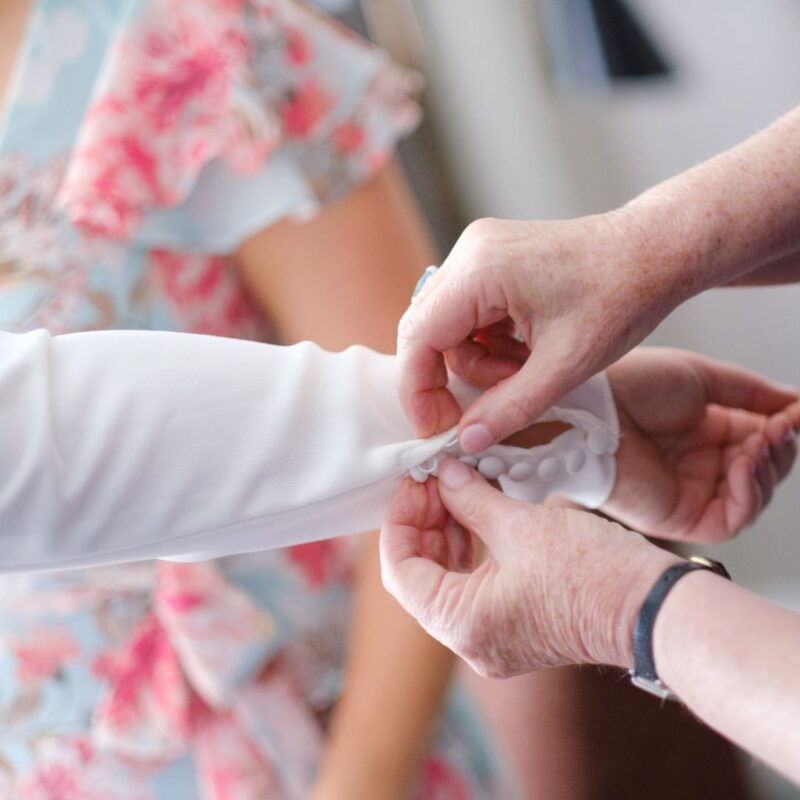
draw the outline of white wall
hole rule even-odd
[[[430,59],[429,76],[436,123],[468,216],[561,217],[599,210],[619,204],[649,185],[746,137],[800,100],[800,3],[793,0],[636,0],[635,5],[679,68],[673,83],[644,83],[605,93],[555,97],[549,86],[533,0],[415,0]],[[659,328],[652,340],[687,347],[749,366],[780,380],[800,385],[800,286],[791,288],[719,291],[690,302]],[[740,581],[800,606],[800,468],[753,530],[717,551]]]

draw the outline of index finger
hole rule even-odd
[[[398,328],[397,357],[397,384],[402,407],[420,436],[426,437],[453,427],[460,420],[461,408],[447,387],[448,377],[443,354],[469,338],[476,329],[496,322],[506,315],[505,309],[481,309],[470,293],[458,287],[441,271],[417,300],[405,313]]]

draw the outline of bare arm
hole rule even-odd
[[[239,253],[242,275],[286,342],[309,338],[332,350],[358,342],[384,352],[394,352],[396,323],[406,307],[416,278],[432,257],[433,248],[397,168],[391,167],[369,184],[306,225],[286,221],[251,239]],[[404,797],[413,778],[447,685],[453,663],[451,654],[424,632],[381,587],[375,541],[367,546],[357,579],[345,692],[332,722],[332,732],[315,797],[353,800]]]
[[[800,616],[710,573],[696,573],[683,578],[665,600],[656,624],[654,642],[657,667],[662,678],[694,713],[708,724],[794,781],[800,782],[800,686],[796,677],[800,671]]]
[[[618,210],[574,220],[550,221],[480,220],[468,227],[441,268],[400,323],[398,345],[400,395],[405,411],[419,432],[425,435],[459,424],[461,444],[467,452],[476,452],[527,426],[567,392],[626,353],[683,301],[706,289],[735,283],[761,283],[796,278],[800,239],[800,107],[738,146],[650,189]],[[444,356],[452,373],[490,389],[462,415],[447,385]],[[508,357],[520,332],[531,353],[522,359]]]
[[[384,581],[433,634],[450,645],[480,673],[502,678],[545,667],[578,663],[610,664],[629,669],[633,666],[633,629],[641,605],[660,575],[679,559],[619,526],[581,512],[521,504],[501,495],[457,460],[440,465],[438,491],[407,481],[387,519],[381,541]],[[654,629],[654,654],[658,675],[699,718],[794,780],[800,782],[800,684],[800,615],[775,605],[709,572],[684,576],[664,601]],[[478,564],[468,551],[452,545],[469,533],[480,536],[490,552],[491,568]],[[450,542],[437,562],[421,556],[420,537],[423,530],[428,541],[436,533]]]
[[[705,289],[737,281],[758,283],[761,270],[772,276],[770,282],[782,273],[791,280],[796,280],[800,250],[800,118],[800,108],[795,108],[770,126],[733,148],[646,191],[619,212],[643,233],[641,241],[643,264],[650,262],[652,271],[662,268],[667,287],[673,294],[671,306]]]
[[[379,789],[381,798],[406,798],[415,778],[434,722],[438,716],[450,679],[453,663],[452,654],[429,637],[382,587],[376,537],[370,541],[358,575],[346,674],[345,691],[332,722],[332,734],[316,800],[374,800]]]

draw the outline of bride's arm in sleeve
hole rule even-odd
[[[230,339],[171,333],[118,331],[82,333],[54,337],[41,330],[22,335],[0,333],[0,572],[48,570],[163,557],[212,557],[265,549],[372,528],[378,524],[407,458],[423,458],[428,442],[413,442],[392,388],[393,359],[359,347],[333,355],[310,343],[280,347]]]
[[[365,187],[305,226],[287,222],[266,231],[241,248],[242,271],[255,296],[261,299],[286,342],[309,338],[333,350],[358,342],[386,353],[394,351],[397,325],[418,275],[432,259],[433,249],[397,169],[391,167]],[[357,578],[344,694],[332,722],[332,729],[314,800],[360,800],[406,798],[450,678],[453,656],[425,633],[383,589],[380,578],[376,536],[369,536]]]

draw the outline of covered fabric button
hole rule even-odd
[[[427,472],[419,466],[415,466],[409,471],[409,475],[412,479],[418,483],[423,483],[429,478],[429,473]]]
[[[592,452],[597,455],[603,455],[611,452],[614,446],[614,439],[610,433],[601,429],[596,429],[589,432],[587,439],[587,445]]]
[[[569,474],[574,475],[578,473],[584,467],[586,460],[586,454],[582,448],[573,448],[568,454],[566,458],[566,469]]]
[[[546,481],[553,480],[560,470],[560,463],[555,457],[547,457],[540,462],[537,469],[537,474],[539,478]]]
[[[439,459],[435,456],[427,459],[420,464],[412,468],[409,472],[410,477],[418,483],[424,483],[429,476],[437,474]]]
[[[529,479],[534,474],[535,468],[534,464],[530,461],[520,461],[511,466],[508,472],[510,478],[515,481],[523,481]]]
[[[506,468],[503,460],[496,456],[486,456],[481,458],[478,464],[478,471],[489,480],[494,480],[504,474]]]
[[[438,458],[434,456],[426,460],[419,465],[419,469],[420,469],[429,475],[435,475],[438,469]]]

